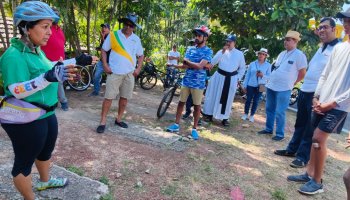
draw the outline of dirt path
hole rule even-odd
[[[288,113],[287,138],[284,142],[273,142],[269,136],[257,136],[256,132],[262,129],[265,121],[261,104],[255,124],[240,121],[243,105],[240,99],[235,100],[233,113],[230,120],[232,125],[228,128],[223,128],[219,122],[203,125],[199,141],[184,142],[185,148],[177,151],[166,146],[156,146],[117,131],[112,131],[117,102],[112,103],[113,112],[110,112],[108,124],[110,128],[105,134],[96,134],[95,129],[98,124],[103,97],[87,97],[91,90],[83,92],[66,91],[71,108],[68,112],[58,111],[60,136],[56,148],[53,159],[56,165],[80,170],[85,176],[108,183],[112,192],[110,199],[230,199],[230,192],[233,187],[239,186],[245,195],[246,199],[311,199],[296,192],[300,185],[287,182],[285,177],[290,174],[301,173],[305,169],[294,169],[288,166],[292,159],[278,157],[273,154],[273,150],[283,148],[287,145],[291,135],[295,118],[295,113]],[[156,88],[146,91],[136,87],[133,98],[129,103],[124,120],[134,127],[145,127],[159,131],[174,121],[176,104],[172,105],[165,117],[158,121],[155,114],[162,95],[160,88]],[[329,145],[330,149],[324,177],[325,193],[318,195],[312,199],[345,199],[345,189],[342,182],[342,175],[347,168],[350,158],[345,149],[345,134],[330,137]],[[186,135],[190,129],[190,120],[182,121],[181,134]],[[8,138],[1,129],[0,137]],[[246,129],[243,124],[249,124]]]

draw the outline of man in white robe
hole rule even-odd
[[[227,127],[229,124],[228,120],[231,112],[231,108],[237,88],[237,84],[244,74],[246,66],[244,57],[243,53],[235,48],[236,41],[236,37],[233,35],[228,35],[225,45],[222,50],[218,51],[212,60],[211,64],[215,65],[219,63],[218,69],[214,74],[209,81],[208,87],[205,95],[205,99],[203,109],[204,119],[207,121],[212,121],[213,116],[216,119],[222,120],[222,124]]]

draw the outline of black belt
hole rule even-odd
[[[221,99],[220,97],[220,102],[222,105],[221,110],[221,114],[223,114],[225,113],[225,109],[227,104],[227,102],[230,86],[231,81],[231,77],[237,75],[238,73],[238,71],[237,70],[232,72],[227,72],[219,68],[218,68],[217,72],[222,75],[225,76],[224,85],[222,90]]]
[[[29,102],[32,104],[46,111],[46,112],[50,112],[55,110],[58,104],[59,103],[54,104],[53,106],[49,106],[42,104],[34,102]]]

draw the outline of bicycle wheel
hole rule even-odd
[[[289,103],[290,106],[295,104],[296,103],[298,99],[298,96],[300,89],[295,87],[292,89],[290,100]]]
[[[157,117],[160,118],[163,116],[164,116],[165,113],[169,107],[171,102],[172,102],[173,97],[176,89],[176,87],[171,87],[164,95],[161,101],[157,111]]]
[[[91,76],[89,72],[88,68],[85,68],[87,67],[77,65],[75,68],[78,69],[77,74],[79,77],[80,75],[80,79],[77,80],[67,81],[68,85],[73,89],[77,91],[83,91],[87,89],[90,85],[91,81]]]
[[[146,89],[144,90],[149,90],[153,88],[156,85],[157,81],[157,77],[155,75],[151,74],[145,74],[144,76],[140,78],[140,84],[141,88]]]

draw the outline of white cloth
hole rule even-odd
[[[335,101],[338,105],[335,109],[341,110],[346,112],[350,112],[350,49],[350,44],[348,41],[336,45],[334,48],[330,57],[321,76],[314,95],[319,95],[320,103],[326,103]]]
[[[278,67],[278,68],[271,73],[268,83],[267,82],[266,87],[274,91],[283,91],[292,90],[294,84],[297,79],[299,71],[300,70],[307,67],[307,59],[305,55],[301,50],[297,49],[294,49],[288,52],[286,50],[280,53],[274,65]]]
[[[247,88],[248,85],[252,87],[258,87],[259,84],[266,84],[271,73],[271,65],[270,63],[266,61],[262,64],[259,64],[258,60],[253,61],[255,62],[251,62],[247,70],[243,84],[243,88]],[[263,77],[261,78],[256,76],[258,70],[262,72],[263,73]]]
[[[301,91],[306,92],[314,92],[316,89],[319,80],[323,70],[327,63],[334,47],[335,46],[330,45],[329,44],[323,52],[322,51],[322,47],[318,49],[314,56],[312,58],[310,62],[308,67],[307,72],[304,78],[304,82],[302,86],[301,87]]]
[[[112,50],[109,57],[109,63],[108,63],[111,69],[114,74],[120,74],[122,75],[127,74],[135,70],[136,62],[136,56],[142,56],[143,54],[143,49],[140,38],[136,35],[132,33],[127,39],[120,29],[119,31],[118,29],[117,33],[122,44],[131,57],[134,63],[134,65],[126,58],[117,53]],[[110,37],[112,33],[107,35],[107,37],[104,41],[102,47],[104,51],[107,51],[111,50],[111,41]]]
[[[175,58],[180,58],[180,53],[177,51],[169,51],[168,56],[177,57]],[[170,65],[178,65],[178,61],[176,59],[172,60],[168,59],[168,62],[166,62]]]
[[[212,65],[217,65],[215,64],[219,63],[218,67],[223,70],[227,72],[232,72],[238,70],[238,75],[237,75],[239,80],[242,78],[245,72],[246,68],[245,59],[243,53],[235,48],[231,50],[226,50],[224,54],[223,55],[222,50],[220,50],[216,53],[211,62]]]
[[[213,65],[219,63],[219,68],[227,72],[232,72],[238,70],[238,74],[231,77],[231,81],[230,86],[227,102],[224,114],[221,114],[222,105],[220,102],[222,92],[224,85],[225,77],[217,72],[210,78],[207,90],[206,91],[204,104],[203,109],[203,113],[208,115],[212,115],[216,119],[222,120],[225,119],[229,119],[232,105],[236,91],[237,87],[237,82],[243,75],[245,71],[245,61],[244,56],[242,52],[236,49],[232,49],[231,51],[226,51],[222,55],[222,50],[218,51],[212,60]]]

